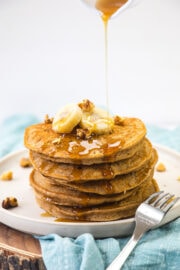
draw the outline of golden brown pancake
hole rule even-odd
[[[157,154],[156,150],[153,150],[153,154],[151,160],[142,168],[134,172],[129,173],[124,175],[119,175],[112,179],[108,180],[89,181],[82,183],[59,181],[59,179],[49,178],[50,182],[54,181],[54,183],[57,183],[71,188],[82,192],[93,193],[103,195],[111,194],[115,194],[123,192],[125,192],[134,188],[135,188],[146,180],[153,175],[155,163],[157,162]],[[48,177],[45,178],[48,179]]]
[[[49,179],[43,176],[38,172],[34,170],[33,170],[30,176],[30,183],[33,188],[35,192],[35,194],[38,194],[50,201],[56,204],[57,203],[61,205],[77,206],[81,207],[97,205],[111,203],[109,202],[114,202],[119,201],[132,195],[135,191],[136,190],[132,190],[125,192],[123,192],[119,194],[115,194],[103,196],[98,194],[87,193],[78,191],[65,186],[61,185],[54,184],[49,181]]]
[[[131,199],[127,198],[119,202],[112,203],[99,206],[95,207],[87,207],[83,208],[63,206],[58,204],[53,203],[46,198],[36,193],[36,199],[41,208],[48,212],[53,216],[59,218],[59,221],[109,221],[116,220],[124,218],[131,217],[135,214],[136,209],[139,205],[141,203],[153,193],[158,191],[159,189],[157,185],[156,181],[152,180],[151,181],[147,181],[146,185],[138,189],[135,194],[131,196]]]
[[[64,181],[76,181],[76,182],[93,180],[108,179],[114,178],[115,176],[129,173],[137,170],[146,164],[150,159],[152,155],[152,146],[149,140],[145,139],[142,143],[142,147],[130,158],[116,162],[112,163],[105,163],[90,165],[92,166],[86,165],[77,165],[61,163],[53,162],[49,160],[42,158],[37,152],[30,151],[30,159],[35,169],[45,176],[60,179]]]
[[[27,148],[38,153],[42,155],[47,159],[50,159],[54,161],[59,162],[77,164],[91,164],[109,162],[113,162],[127,158],[131,157],[137,151],[140,146],[142,141],[146,134],[146,128],[144,124],[140,119],[134,118],[125,118],[122,125],[114,125],[113,133],[109,134],[99,135],[93,136],[89,139],[78,139],[76,133],[60,134],[53,131],[51,123],[44,123],[33,125],[27,128],[26,128],[24,136],[24,143]]]

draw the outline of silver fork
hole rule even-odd
[[[107,268],[106,270],[117,270],[121,269],[121,268],[128,257],[136,245],[137,243],[144,234],[144,233],[160,224],[163,219],[165,215],[173,206],[180,198],[178,197],[175,198],[174,195],[172,195],[163,191],[159,191],[161,192],[154,193],[137,208],[135,216],[135,228],[132,236],[126,245],[119,254]]]

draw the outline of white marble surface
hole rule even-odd
[[[77,102],[84,98],[88,98],[101,105],[106,106],[104,75],[104,36],[103,25],[99,16],[96,12],[88,8],[79,0],[0,0],[0,93],[1,97],[0,114],[0,121],[11,114],[18,113],[33,113],[43,118],[46,113],[53,115],[63,105],[70,102]],[[121,115],[129,115],[139,117],[148,123],[154,123],[166,125],[173,125],[180,124],[180,0],[141,0],[137,6],[124,12],[110,21],[109,26],[109,98],[110,110]]]

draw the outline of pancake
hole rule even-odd
[[[83,181],[107,179],[111,179],[119,175],[126,174],[133,171],[137,170],[146,164],[150,159],[152,155],[152,146],[149,140],[145,139],[142,143],[142,145],[138,151],[130,158],[112,163],[93,164],[92,166],[86,165],[77,165],[61,163],[53,162],[49,160],[42,158],[43,157],[34,151],[30,151],[30,159],[32,164],[35,169],[39,171],[42,175],[63,180],[64,181],[83,182]]]
[[[121,160],[133,156],[141,145],[141,143],[144,138],[146,134],[146,128],[144,124],[140,119],[134,118],[124,118],[122,125],[114,125],[113,132],[109,134],[98,135],[94,135],[87,139],[82,139],[78,138],[75,132],[64,134],[59,134],[52,130],[52,123],[42,123],[30,126],[26,128],[24,136],[24,143],[27,148],[40,154],[46,158],[54,161],[59,162],[75,164],[88,164],[86,165],[108,162],[113,162]]]
[[[53,184],[46,178],[37,172],[38,171],[33,170],[30,176],[30,183],[34,190],[36,195],[46,198],[46,200],[56,204],[74,206],[82,207],[89,206],[104,204],[119,201],[132,195],[135,191],[134,190],[126,191],[128,192],[123,192],[119,194],[115,194],[104,196],[96,194],[81,192],[61,185]]]
[[[57,183],[71,188],[82,192],[100,194],[100,195],[115,194],[127,191],[137,187],[139,185],[145,181],[148,177],[152,177],[152,176],[154,172],[154,167],[158,157],[155,149],[153,149],[151,160],[149,161],[147,165],[140,169],[134,172],[129,173],[124,175],[119,175],[114,178],[110,180],[108,180],[88,181],[84,183],[68,182],[59,181],[59,179],[49,178],[50,182],[54,181],[54,183]],[[45,178],[48,179],[48,177]]]
[[[136,191],[134,195],[131,196],[131,199],[127,198],[119,202],[103,205],[96,207],[84,207],[86,208],[71,207],[59,205],[47,200],[46,198],[36,193],[36,198],[37,202],[40,206],[43,209],[56,218],[60,221],[90,221],[96,222],[103,221],[109,221],[121,219],[131,217],[135,214],[137,207],[153,193],[159,191],[156,181],[152,179],[151,181],[147,181],[146,185],[144,185]]]

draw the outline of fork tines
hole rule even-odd
[[[169,193],[165,193],[164,191],[160,191],[153,194],[144,202],[150,205],[162,210],[164,212],[165,212],[169,211],[180,198],[180,197],[174,197],[176,196]]]

